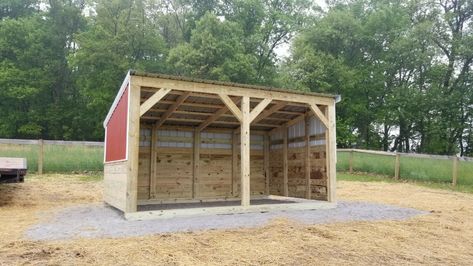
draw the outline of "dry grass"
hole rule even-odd
[[[179,265],[214,264],[290,264],[294,265],[315,264],[443,264],[470,265],[473,260],[473,195],[425,188],[407,184],[372,183],[339,181],[339,199],[358,200],[385,203],[431,211],[431,214],[404,221],[358,222],[308,226],[285,220],[277,220],[263,228],[155,235],[120,239],[86,239],[44,242],[26,240],[23,235],[24,230],[37,221],[39,215],[47,215],[46,211],[69,205],[87,202],[101,201],[100,182],[84,181],[76,177],[55,175],[46,179],[30,178],[25,184],[0,185],[0,260],[3,264],[78,265],[85,264],[116,265],[175,264]]]

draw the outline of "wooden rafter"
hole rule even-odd
[[[188,98],[191,93],[192,92],[185,92],[179,96],[175,103],[171,105],[165,113],[160,117],[160,121],[157,124],[158,129],[172,114],[172,113],[176,111],[179,106]]]
[[[312,103],[313,104],[308,104],[311,110],[315,115],[325,126],[327,128],[329,127],[329,123],[326,117],[318,107],[317,105]]]
[[[249,117],[250,123],[271,103],[272,99],[263,99],[258,105],[253,108],[250,113],[250,119]]]
[[[284,129],[293,125],[296,124],[304,119],[305,115],[306,114],[301,114],[295,118],[281,125],[276,128],[272,129],[270,133],[271,133]]]
[[[238,107],[228,95],[224,94],[219,94],[220,99],[223,101],[226,106],[239,121],[243,120],[242,119],[242,113]]]
[[[197,128],[198,131],[202,131],[204,129],[209,125],[215,121],[227,112],[229,111],[228,107],[226,106],[224,106],[200,124]],[[237,105],[239,103],[241,99],[237,99],[236,102]]]
[[[177,118],[171,117],[166,120],[170,121],[183,122],[197,123],[201,123],[203,121],[199,119],[181,118]],[[234,121],[223,121],[217,120],[219,121],[213,121],[213,124],[230,125],[240,125],[240,122]],[[254,125],[256,126],[267,127],[272,128],[276,128],[280,126],[276,124],[268,124],[258,123]],[[147,116],[143,116],[142,119],[145,120],[158,120],[159,118],[160,117]]]
[[[251,121],[254,123],[256,123],[266,118],[277,111],[285,106],[287,104],[284,102],[279,102],[275,104],[270,108],[269,109],[262,112],[256,117]]]
[[[208,112],[188,111],[180,110],[176,110],[172,113],[179,114],[181,114],[193,116],[205,116],[207,117],[215,115],[215,112]],[[270,117],[266,117],[265,119],[269,120],[286,122],[292,120],[287,118]],[[148,111],[153,112],[160,113],[164,113],[169,109],[165,109],[153,108]],[[227,112],[221,115],[220,117],[234,118],[235,117]]]
[[[150,109],[165,96],[172,90],[167,88],[166,88],[162,88],[156,92],[142,104],[141,105],[139,109],[140,113],[140,117],[141,116],[147,112]]]

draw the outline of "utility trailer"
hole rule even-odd
[[[27,171],[27,162],[26,158],[16,158],[0,157],[0,183],[5,183],[24,182],[24,177]]]

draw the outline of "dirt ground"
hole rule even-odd
[[[31,176],[22,184],[0,184],[0,265],[79,265],[86,264],[109,265],[137,265],[160,264],[172,265],[273,264],[310,265],[317,264],[329,265],[338,264],[348,265],[401,264],[441,264],[470,265],[473,261],[473,195],[433,189],[407,184],[350,182],[342,181],[338,183],[338,197],[342,200],[365,201],[383,203],[429,211],[429,214],[402,221],[355,222],[308,226],[288,220],[275,220],[266,226],[252,229],[201,231],[194,233],[163,234],[140,237],[105,239],[84,239],[61,241],[33,241],[25,238],[24,231],[49,212],[65,206],[101,201],[101,182],[84,181],[77,176],[50,175],[42,178]]]

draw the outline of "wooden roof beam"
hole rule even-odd
[[[142,116],[157,103],[171,91],[172,90],[167,88],[163,88],[161,89],[160,89],[156,92],[142,104],[141,105],[139,109],[140,113],[140,117]]]
[[[229,96],[225,94],[219,94],[220,99],[223,101],[226,106],[239,121],[242,121],[242,112]]]
[[[318,107],[317,105],[312,103],[313,104],[308,104],[311,110],[318,119],[324,124],[326,128],[329,128],[329,123],[326,117]]]
[[[187,111],[180,110],[176,110],[172,113],[177,114],[179,114],[199,116],[208,116],[206,117],[212,116],[216,113],[214,112],[210,113],[210,112]],[[263,118],[266,120],[281,121],[286,122],[292,120],[287,118],[268,117]],[[148,111],[153,112],[160,113],[164,113],[169,109],[165,109],[153,108]],[[233,118],[235,117],[231,114],[224,113],[219,117],[226,117]]]
[[[201,131],[211,124],[228,111],[229,111],[228,107],[226,106],[220,109],[204,121],[197,127],[197,131]],[[241,100],[242,99],[237,99],[236,102],[237,105]],[[232,103],[234,101],[229,98]],[[236,106],[235,103],[234,105]]]
[[[286,104],[285,102],[279,102],[277,103],[267,110],[264,111],[259,115],[253,119],[253,123],[256,123],[266,118],[277,111],[287,105]]]
[[[182,118],[175,118],[171,117],[166,120],[168,121],[185,122],[200,123],[203,121],[198,119]],[[218,120],[213,122],[213,124],[232,125],[240,125],[240,123],[235,121],[218,121]],[[259,124],[254,124],[254,126],[259,126],[263,127],[276,128],[280,126],[276,124],[269,124],[257,123]],[[143,116],[142,119],[149,120],[159,120],[159,117],[149,116]]]
[[[175,103],[172,104],[168,109],[161,117],[159,121],[156,126],[158,128],[171,116],[173,112],[177,110],[180,105],[188,98],[191,93],[192,92],[185,92],[179,96]]]
[[[263,99],[258,105],[253,108],[250,113],[249,119],[250,125],[251,123],[259,114],[271,103],[272,99]]]
[[[301,114],[295,118],[281,125],[276,128],[275,128],[269,132],[270,134],[276,132],[280,130],[291,126],[298,123],[299,122],[303,120],[306,114]]]

